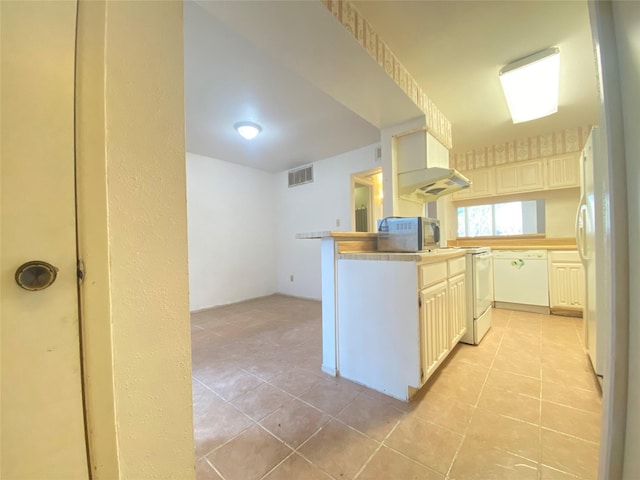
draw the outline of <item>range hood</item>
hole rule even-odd
[[[396,136],[396,156],[398,179],[398,194],[400,198],[419,203],[425,203],[455,192],[470,186],[470,181],[459,172],[449,167],[449,150],[443,145],[424,128],[420,128],[415,130]]]
[[[398,174],[398,191],[400,198],[420,203],[424,203],[433,201],[442,196],[450,194],[470,186],[470,181],[463,175],[455,169],[439,167],[432,167]]]

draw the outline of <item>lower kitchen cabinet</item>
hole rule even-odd
[[[421,351],[421,385],[427,380],[444,359],[451,348],[450,338],[448,289],[447,281],[443,281],[430,287],[421,290],[419,294]]]
[[[337,312],[337,363],[339,375],[396,398],[406,401],[410,399],[436,370],[466,331],[465,260],[464,255],[439,261],[419,261],[429,255],[407,254],[412,261],[375,260],[375,255],[365,255],[361,261],[356,254],[347,254],[338,260],[337,279],[338,289]]]
[[[549,289],[550,307],[553,313],[581,314],[584,303],[584,295],[585,283],[584,270],[577,251],[550,251],[549,256]]]
[[[466,288],[465,273],[463,273],[448,279],[449,313],[449,325],[450,331],[448,336],[451,350],[457,344],[466,332]]]

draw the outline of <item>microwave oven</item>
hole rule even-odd
[[[378,251],[391,252],[415,252],[432,250],[438,248],[440,244],[440,233],[439,220],[433,218],[417,217],[388,217],[379,221],[377,237],[378,243]]]

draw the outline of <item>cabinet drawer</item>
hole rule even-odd
[[[581,261],[577,250],[571,250],[567,251],[549,251],[549,259],[550,263],[562,262],[581,263]]]
[[[446,280],[447,276],[447,262],[443,261],[441,262],[424,264],[418,266],[419,272],[419,281],[420,283],[419,288],[421,289],[441,281]]]
[[[465,272],[466,266],[466,258],[467,257],[463,256],[458,258],[448,260],[448,275],[449,277]]]

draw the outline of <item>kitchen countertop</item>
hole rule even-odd
[[[363,252],[343,253],[338,255],[338,260],[359,260],[382,261],[404,261],[420,263],[426,263],[437,262],[466,255],[466,250],[454,248],[446,248],[444,249],[438,249],[427,252],[404,253],[384,252],[374,251],[376,252]]]
[[[296,234],[295,239],[311,239],[334,238],[338,240],[345,239],[358,239],[377,238],[377,233],[369,232],[360,232],[338,231],[321,231],[317,232],[312,232],[300,233]]]
[[[566,251],[577,250],[577,245],[562,245],[546,244],[544,245],[536,245],[518,246],[508,245],[500,246],[501,245],[494,246],[490,246],[491,250],[562,250]]]
[[[489,247],[493,250],[577,250],[576,239],[572,237],[548,238],[541,235],[528,235],[517,237],[488,237],[473,239],[457,239],[448,241],[448,246],[469,247],[478,246]]]
[[[535,238],[538,236],[531,236],[532,238],[506,240],[497,238],[477,240],[449,240],[450,249],[477,247],[489,247],[493,250],[553,250],[566,251],[577,250],[575,238]],[[377,239],[377,233],[371,232],[327,231],[296,233],[296,239],[315,239],[332,238],[337,241],[350,240],[372,240]],[[343,253],[343,255],[376,255],[376,260],[386,260],[401,261],[405,260],[394,256],[401,255],[410,255],[417,256],[434,254],[421,254],[411,253],[391,254],[387,252],[374,252],[365,251],[356,253]],[[405,259],[408,261],[423,261],[413,259]],[[390,258],[381,258],[392,254]]]

